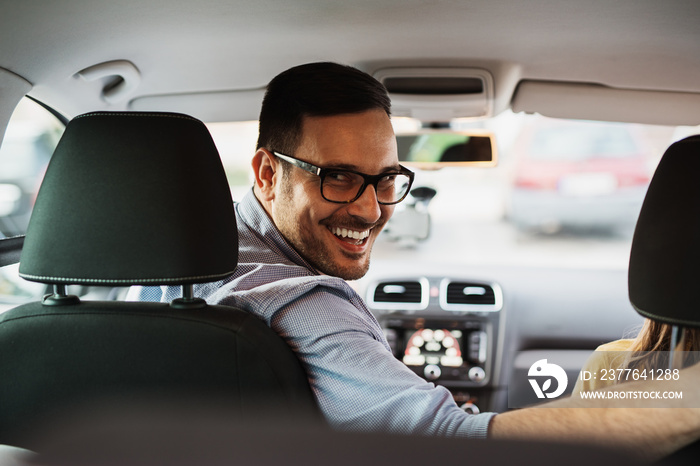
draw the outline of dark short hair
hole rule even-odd
[[[259,135],[257,146],[292,155],[300,143],[304,117],[330,116],[363,112],[374,109],[382,109],[390,116],[390,100],[385,87],[372,76],[353,67],[329,62],[318,62],[293,67],[278,75],[268,84],[259,119]]]

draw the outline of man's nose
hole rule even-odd
[[[348,205],[348,213],[356,217],[360,218],[367,223],[372,223],[377,222],[380,218],[382,213],[378,202],[375,188],[371,185],[368,185],[360,197]]]

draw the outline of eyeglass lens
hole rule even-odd
[[[354,173],[343,171],[333,171],[326,174],[322,184],[322,195],[330,201],[347,202],[356,198],[365,181],[363,177]],[[407,175],[401,174],[390,174],[378,180],[376,184],[376,190],[377,200],[382,203],[395,203],[401,200],[406,194],[410,183],[410,179]]]

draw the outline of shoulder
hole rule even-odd
[[[224,283],[219,285],[214,293],[208,297],[208,301],[218,304],[237,304],[237,300],[251,301],[251,305],[268,307],[273,306],[278,308],[289,302],[296,300],[308,294],[326,293],[350,297],[355,293],[345,281],[339,278],[322,275],[316,275],[305,267],[289,263],[280,262],[276,263],[239,263],[234,275]]]
[[[324,275],[313,275],[309,270],[296,265],[279,263],[277,264],[240,264],[236,274],[226,283],[213,290],[206,300],[211,303],[237,307],[253,313],[270,325],[273,319],[278,319],[284,316],[303,314],[308,319],[330,313],[340,317],[355,314],[366,316],[370,314],[360,296],[343,279]]]
[[[337,337],[345,341],[358,338],[363,339],[369,337],[384,344],[383,332],[378,322],[359,295],[343,279],[327,276],[299,276],[279,279],[272,281],[259,280],[250,276],[246,278],[252,283],[257,282],[257,286],[249,287],[250,283],[246,283],[246,289],[237,288],[235,281],[218,290],[209,302],[237,307],[253,313],[284,338],[295,348],[306,345],[313,341],[323,339],[329,342]]]
[[[620,339],[600,345],[589,357],[582,368],[582,373],[586,372],[596,374],[585,380],[581,377],[578,378],[573,391],[574,395],[583,391],[590,391],[611,385],[615,382],[601,376],[598,373],[603,370],[608,370],[622,368],[626,365],[626,358],[624,352],[628,351],[633,341],[630,339]]]
[[[620,339],[600,345],[595,351],[628,351],[632,344],[633,340],[631,339]]]
[[[625,364],[625,355],[620,353],[628,351],[631,345],[633,340],[629,339],[620,339],[600,345],[589,357],[585,365],[585,369],[589,370],[608,369],[623,367]]]

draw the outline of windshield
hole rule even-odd
[[[550,119],[535,115],[506,113],[483,123],[457,122],[456,129],[479,128],[495,132],[499,163],[497,167],[446,167],[439,170],[413,169],[416,173],[413,189],[425,187],[434,189],[436,193],[431,199],[411,196],[397,206],[394,217],[374,246],[373,262],[408,260],[423,263],[446,263],[464,265],[491,265],[626,269],[634,225],[652,174],[664,150],[675,140],[699,132],[700,128],[653,126]],[[253,186],[249,163],[255,149],[257,122],[208,124],[225,164],[235,199],[239,200]],[[415,131],[417,122],[395,119],[396,133]],[[423,223],[426,211],[429,215],[428,224]]]

